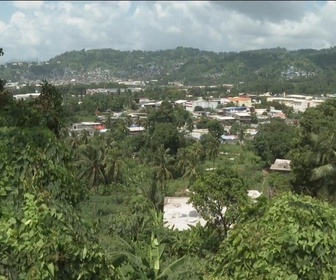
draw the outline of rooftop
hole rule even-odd
[[[174,227],[176,229],[180,231],[189,229],[189,225],[196,225],[199,221],[203,227],[206,223],[206,222],[195,209],[192,205],[187,203],[190,197],[165,197],[164,202],[164,222],[166,222],[165,226],[170,228]]]
[[[270,170],[279,171],[291,171],[290,165],[291,161],[290,160],[282,159],[276,159],[274,163],[271,165]]]

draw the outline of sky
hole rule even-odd
[[[334,31],[336,24],[336,2],[331,1],[218,1],[84,1],[0,1],[0,48],[4,49],[5,55],[0,58],[0,62],[34,60],[45,61],[67,51],[87,49],[111,48],[121,50],[144,50],[151,51],[156,50],[173,49],[179,46],[197,48],[203,50],[218,52],[240,51],[265,48],[284,47],[289,50],[309,48],[316,49],[328,48],[336,45],[336,36]]]

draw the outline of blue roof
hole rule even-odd
[[[248,109],[245,107],[226,107],[222,109],[225,110],[233,110],[242,111]]]
[[[223,135],[220,137],[224,140],[235,140],[239,138],[235,135]]]

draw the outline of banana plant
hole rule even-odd
[[[162,267],[164,248],[165,250],[165,244],[158,240],[158,239],[153,232],[151,235],[151,244],[144,250],[135,244],[133,246],[124,240],[120,238],[121,246],[125,251],[117,253],[113,256],[113,261],[112,263],[120,279],[139,280],[153,280],[176,279],[182,279],[189,271],[183,269],[187,260],[186,256],[180,258],[164,268]]]

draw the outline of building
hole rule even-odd
[[[106,127],[101,124],[102,123],[96,122],[83,122],[79,123],[74,123],[70,129],[70,132],[80,133],[81,132],[84,130],[88,131],[90,135],[92,135],[96,132],[106,132]]]
[[[187,230],[190,229],[190,225],[195,226],[198,222],[203,227],[206,223],[206,222],[197,211],[193,206],[193,205],[188,203],[190,197],[164,197],[164,214],[163,219],[165,227],[177,229],[179,231]],[[248,190],[248,196],[253,200],[257,198],[263,194],[256,190]],[[222,212],[225,213],[227,207],[224,207]]]
[[[135,135],[141,133],[145,131],[145,127],[139,126],[130,126],[132,127],[128,127],[128,128],[130,135]]]
[[[21,94],[13,95],[13,98],[17,100],[26,100],[32,98],[36,98],[41,95],[39,94],[41,93],[28,93],[26,94]]]
[[[245,107],[226,107],[221,110],[223,110],[223,114],[226,116],[232,116],[237,112],[246,112],[249,110]]]
[[[290,165],[291,161],[286,159],[276,159],[274,163],[270,166],[270,170],[273,171],[275,171],[283,173],[287,173],[291,171],[291,169]]]
[[[277,102],[281,104],[283,104],[294,109],[295,112],[303,112],[308,108],[315,107],[319,105],[325,101],[324,99],[315,99],[311,96],[295,95],[287,95],[289,96],[279,97],[267,97],[267,102]]]
[[[231,97],[227,99],[231,101],[229,102],[233,102],[237,106],[247,107],[251,107],[252,105],[252,101],[250,97]]]
[[[233,116],[238,122],[243,123],[250,123],[252,119],[252,117],[250,113],[244,112],[235,112]]]
[[[184,103],[187,111],[193,112],[196,106],[199,106],[203,108],[208,108],[215,109],[217,108],[220,103],[221,105],[221,100],[205,100],[201,97],[197,99],[199,100],[189,101]]]
[[[207,223],[206,222],[195,209],[190,203],[188,205],[189,197],[165,197],[164,202],[164,217],[163,217],[166,227],[172,228],[172,227],[180,231],[186,230],[190,228],[189,225],[195,226],[198,222],[203,226]]]

